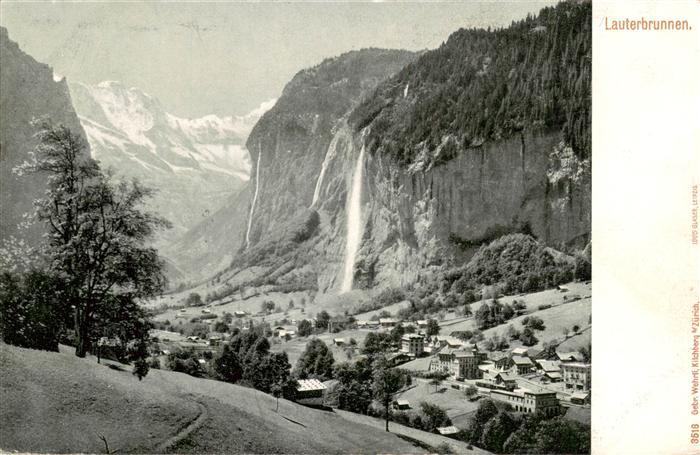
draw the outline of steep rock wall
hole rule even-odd
[[[431,267],[465,262],[480,245],[508,233],[525,231],[551,246],[584,247],[590,239],[590,174],[587,163],[567,154],[559,131],[520,132],[509,138],[459,150],[453,158],[435,167],[417,169],[398,164],[385,155],[368,153],[365,157],[360,223],[363,232],[354,272],[354,288],[363,288],[407,285]],[[286,225],[309,210],[319,214],[320,224],[312,238],[301,245],[295,261],[313,269],[321,292],[340,292],[347,235],[347,206],[354,170],[366,132],[353,130],[345,115],[334,121],[331,116],[321,117],[308,114],[280,116],[273,110],[253,135],[252,154],[263,153],[260,166],[260,189],[252,225],[251,248],[284,229]]]
[[[300,72],[287,85],[275,106],[263,116],[253,129],[247,142],[247,147],[250,152],[252,163],[256,163],[260,154],[260,170],[258,180],[255,165],[251,172],[251,186],[258,186],[258,195],[253,213],[249,238],[246,247],[250,247],[270,236],[284,227],[285,223],[311,206],[323,163],[343,118],[382,81],[393,74],[415,58],[416,54],[407,51],[374,49],[348,52],[336,58],[326,60],[317,66]],[[324,180],[323,186],[334,178],[334,173],[331,169]]]
[[[38,242],[44,231],[43,225],[35,224],[25,229],[19,229],[17,225],[23,221],[23,214],[33,211],[33,200],[42,196],[46,188],[46,176],[41,174],[17,176],[12,172],[13,168],[28,159],[36,146],[35,130],[31,124],[32,119],[46,116],[56,124],[64,124],[75,133],[85,136],[73,107],[67,83],[65,79],[55,75],[51,67],[37,61],[22,51],[16,43],[10,40],[7,29],[0,27],[0,238],[6,239],[12,236],[25,240],[31,244]]]
[[[356,285],[372,287],[378,284],[402,285],[413,280],[421,270],[440,263],[467,260],[479,245],[506,233],[526,231],[549,245],[583,247],[590,239],[590,174],[576,180],[564,174],[553,180],[552,173],[558,162],[552,155],[561,140],[560,133],[550,133],[526,134],[464,150],[447,163],[428,170],[413,173],[385,158],[373,155],[367,162],[368,173],[367,212],[361,258],[356,267]]]

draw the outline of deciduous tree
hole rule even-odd
[[[439,334],[440,328],[438,323],[437,320],[433,319],[429,319],[427,324],[426,331],[427,336],[433,336]]]
[[[400,390],[405,381],[401,372],[395,369],[390,368],[386,359],[380,358],[375,361],[374,365],[373,383],[372,387],[374,398],[380,402],[384,409],[385,413],[385,430],[389,432],[389,424],[390,406],[394,394]]]
[[[161,292],[165,285],[164,266],[155,249],[145,245],[155,229],[168,226],[167,221],[142,210],[144,201],[154,193],[136,181],[113,184],[101,170],[97,162],[90,158],[87,144],[84,139],[63,126],[55,126],[45,120],[36,123],[39,141],[33,161],[20,166],[19,172],[39,172],[47,175],[48,188],[45,197],[36,201],[36,218],[47,225],[48,233],[45,255],[48,259],[49,271],[62,279],[68,304],[72,306],[75,330],[77,338],[76,355],[83,358],[88,351],[95,321],[104,316],[104,305],[115,295],[129,296],[125,301],[153,296]]]
[[[310,321],[309,321],[305,319],[300,322],[297,329],[298,331],[299,336],[303,337],[307,337],[313,333],[313,327]]]
[[[219,379],[228,382],[234,383],[241,379],[243,371],[238,355],[235,351],[231,349],[229,345],[224,345],[224,346],[221,352],[213,361],[213,368],[216,375]]]
[[[324,381],[332,378],[334,358],[332,353],[322,340],[316,338],[309,341],[304,352],[298,361],[295,370],[295,374],[301,379],[313,378]]]

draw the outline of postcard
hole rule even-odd
[[[697,243],[700,118],[700,4],[696,1],[519,1],[467,2],[117,2],[2,2],[0,21],[0,451],[17,453],[488,454],[700,454],[700,256]]]

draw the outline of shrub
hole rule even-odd
[[[526,327],[522,332],[520,335],[520,340],[523,344],[524,345],[529,347],[537,344],[539,340],[536,338],[532,330],[528,327]]]
[[[435,448],[435,449],[438,454],[450,454],[454,453],[450,445],[444,442],[440,444]]]
[[[218,379],[228,382],[234,383],[241,379],[243,371],[238,355],[229,345],[224,345],[221,353],[214,359],[213,368],[214,373]]]
[[[534,316],[524,318],[522,322],[525,327],[534,330],[539,330],[541,331],[545,329],[545,326],[543,321],[541,318]]]
[[[452,423],[445,410],[436,405],[425,402],[420,403],[421,410],[425,418],[424,425],[424,429],[428,431],[436,431],[437,428],[451,425]]]
[[[300,337],[306,337],[312,334],[313,332],[313,327],[312,323],[308,320],[307,321],[306,319],[301,321],[298,325],[297,329]]]
[[[140,382],[147,374],[149,370],[149,364],[144,358],[140,358],[134,361],[134,365],[133,374],[138,377]]]
[[[37,271],[32,271],[20,276],[7,273],[0,274],[0,333],[4,342],[10,344],[28,348],[58,351],[59,340],[64,330],[64,315],[68,310],[65,304],[64,287],[61,281],[50,275]]]
[[[215,332],[218,332],[225,333],[229,331],[229,327],[228,324],[222,321],[219,321],[214,324],[213,328]]]
[[[169,358],[167,365],[168,369],[177,372],[182,372],[196,377],[201,376],[202,372],[199,362],[195,359],[191,358],[184,359],[175,357],[176,358]]]
[[[203,302],[200,294],[196,293],[190,293],[185,301],[185,304],[189,306],[200,306],[204,305],[204,302]]]
[[[304,352],[298,360],[295,370],[295,375],[301,379],[313,378],[323,381],[333,378],[333,370],[334,358],[332,353],[321,339],[316,338],[309,341]]]
[[[591,279],[591,262],[584,255],[579,253],[575,255],[574,264],[574,269],[573,274],[575,279],[581,281],[586,281]]]

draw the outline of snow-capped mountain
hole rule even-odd
[[[250,178],[251,160],[244,144],[251,130],[261,115],[273,106],[276,100],[266,102],[247,115],[221,117],[210,115],[195,119],[181,118],[166,112],[158,100],[136,88],[128,88],[119,82],[109,81],[94,86],[78,83],[70,84],[73,103],[90,144],[93,157],[101,162],[104,168],[112,167],[117,177],[136,178],[156,189],[157,193],[151,202],[151,208],[172,222],[174,228],[160,235],[157,246],[164,247],[220,208],[229,197],[237,193]]]

